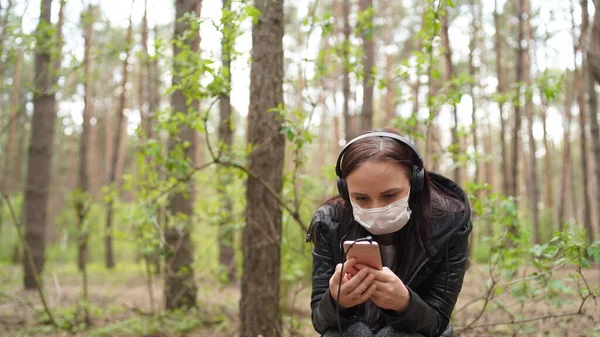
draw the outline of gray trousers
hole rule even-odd
[[[341,335],[336,329],[331,329],[326,332],[322,337],[423,337],[423,335],[416,333],[400,332],[395,330],[389,326],[385,327],[379,331],[375,334],[373,334],[367,325],[362,322],[356,322],[343,331]]]

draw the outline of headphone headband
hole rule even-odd
[[[416,166],[421,169],[423,168],[423,162],[422,158],[420,154],[416,148],[413,143],[406,138],[397,134],[388,132],[378,131],[364,134],[356,137],[349,141],[341,150],[337,160],[335,169],[337,177],[342,178],[342,174],[341,165],[343,158],[344,154],[347,150],[350,145],[358,141],[366,138],[377,137],[385,137],[394,139],[407,146],[408,146],[417,157],[418,161]]]

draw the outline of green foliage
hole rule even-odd
[[[402,134],[411,138],[416,139],[424,139],[425,137],[424,133],[420,132],[420,126],[428,124],[428,118],[423,119],[418,117],[418,114],[413,113],[407,117],[399,116],[395,118],[391,121],[391,126],[397,130]]]
[[[551,102],[556,100],[559,96],[562,91],[564,83],[565,77],[564,72],[559,71],[550,69],[546,69],[536,80],[536,84],[541,94],[544,98],[546,102]]]
[[[476,325],[479,319],[489,322],[498,321],[498,326],[490,325],[490,333],[500,333],[502,329],[502,320],[494,317],[500,315],[510,316],[515,324],[510,326],[514,334],[526,333],[537,329],[534,324],[538,319],[527,309],[534,303],[545,306],[544,312],[555,313],[565,313],[567,307],[583,305],[590,297],[597,296],[600,290],[585,278],[583,270],[591,266],[590,260],[597,260],[600,255],[600,240],[588,245],[584,232],[576,226],[566,226],[564,230],[555,232],[552,238],[543,244],[535,245],[530,244],[531,233],[520,220],[515,201],[500,194],[486,194],[490,186],[467,183],[466,188],[472,207],[474,227],[473,235],[480,235],[487,225],[496,235],[483,237],[483,241],[478,241],[472,256],[477,262],[484,263],[486,280],[482,280],[482,293],[487,294],[482,300],[484,304],[480,315],[474,320],[470,317],[465,319],[470,322],[458,327],[458,331],[466,332]],[[454,315],[461,316],[460,310]],[[466,306],[482,302],[476,301]],[[581,314],[575,312],[567,315]]]

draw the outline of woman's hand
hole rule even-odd
[[[388,309],[400,312],[404,311],[407,308],[410,301],[410,294],[408,289],[395,273],[385,266],[381,271],[361,264],[356,264],[355,268],[360,271],[357,275],[367,271],[369,275],[373,275],[375,279],[373,283],[376,285],[376,289],[370,297],[373,302],[379,307],[383,309]]]
[[[375,275],[370,275],[369,270],[365,269],[358,272],[350,278],[348,272],[353,269],[356,264],[356,259],[352,258],[344,262],[344,275],[342,275],[342,264],[338,264],[334,273],[330,279],[329,283],[330,287],[330,294],[335,301],[338,301],[338,288],[340,291],[339,304],[341,308],[349,308],[365,302],[373,295],[376,290],[376,284],[374,284]],[[340,282],[341,277],[341,288],[339,288]]]

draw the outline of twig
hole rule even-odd
[[[494,322],[477,325],[470,327],[472,329],[483,328],[495,326],[510,325],[518,325],[531,322],[552,319],[562,318],[579,315],[583,313],[579,310],[577,311],[555,315],[546,315],[527,319],[506,321],[500,322]],[[594,317],[590,315],[584,315],[593,319]],[[459,330],[460,332],[464,332],[466,330]],[[582,304],[583,306],[583,301]]]
[[[59,280],[56,273],[53,272],[52,274],[53,280],[54,285],[58,295],[59,299],[62,298],[62,288],[59,282]]]
[[[301,227],[305,231],[307,231],[307,228],[300,218],[299,212],[293,210],[285,203],[281,199],[278,194],[267,182],[252,171],[244,166],[230,161],[224,161],[220,160],[216,163],[229,167],[233,167],[239,169],[243,171],[248,175],[257,180],[265,189],[292,217]]]
[[[190,180],[195,173],[204,169],[216,163],[217,162],[213,161],[193,168],[193,170],[191,171],[183,177],[179,178],[177,178],[177,181],[167,188],[159,193],[159,194],[150,200],[149,204],[155,203],[158,199],[165,195],[169,193],[174,189],[179,186],[180,183],[184,183]]]
[[[58,327],[53,315],[48,305],[40,283],[39,276],[35,267],[31,250],[29,246],[25,240],[24,236],[21,230],[21,225],[16,215],[13,207],[11,202],[9,198],[4,191],[0,191],[4,200],[8,206],[14,225],[16,229],[22,245],[25,251],[25,255],[27,256],[27,261],[34,275],[34,278],[37,290],[45,312],[48,316],[48,318],[52,326],[56,328]]]
[[[125,304],[122,306],[129,311],[130,311],[138,315],[146,317],[153,317],[154,315],[154,313],[148,313],[136,307],[131,307]]]

